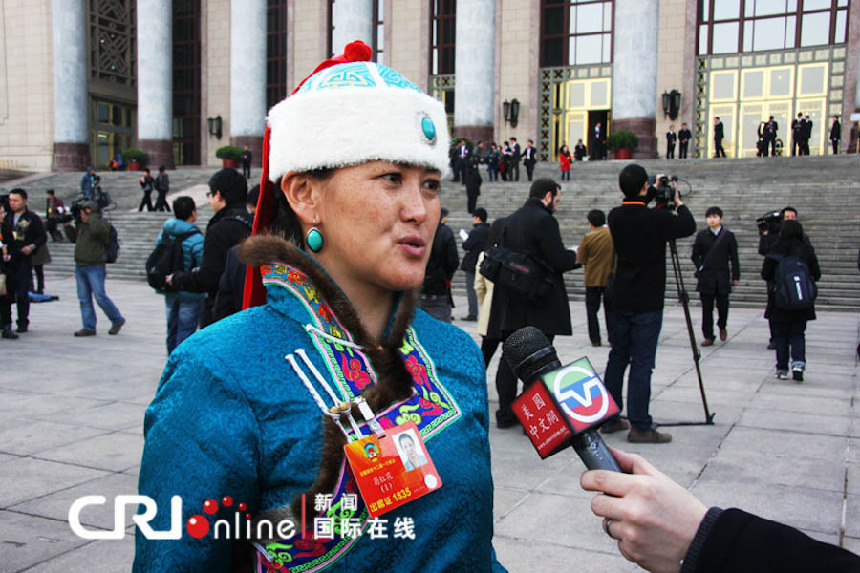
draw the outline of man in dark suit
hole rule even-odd
[[[698,233],[692,252],[692,259],[697,269],[696,274],[698,281],[697,287],[702,305],[702,330],[704,337],[701,346],[711,346],[715,342],[713,319],[713,312],[715,300],[718,312],[719,339],[725,342],[727,335],[726,327],[731,286],[737,286],[740,275],[737,244],[734,234],[722,226],[722,210],[715,206],[707,209],[706,213],[707,229]],[[728,272],[731,264],[731,276]]]
[[[675,147],[677,139],[677,135],[674,130],[674,126],[673,124],[669,126],[669,130],[666,134],[667,142],[667,148],[666,159],[674,159],[674,155]]]
[[[722,146],[722,141],[724,138],[724,132],[722,123],[719,116],[714,118],[714,128],[713,135],[715,146],[716,158],[726,158],[725,152]]]
[[[763,130],[763,140],[764,138],[763,154],[764,158],[768,156],[768,146],[770,149],[770,155],[775,157],[776,142],[778,130],[778,122],[775,121],[774,116],[771,115],[768,122],[765,123]]]
[[[520,163],[522,156],[522,149],[515,136],[510,138],[512,151],[511,162],[511,172],[512,176],[509,180],[519,181],[520,177]]]
[[[526,168],[528,181],[532,181],[533,179],[534,168],[537,161],[536,156],[536,149],[533,145],[533,140],[529,139],[527,141],[527,146],[523,153],[524,162],[523,162]]]
[[[841,125],[839,121],[838,116],[833,116],[833,122],[830,130],[829,137],[832,147],[832,151],[833,155],[838,154],[838,149],[841,138]]]
[[[594,127],[593,132],[593,141],[591,146],[592,150],[592,159],[605,159],[605,147],[606,135],[600,122],[597,122]]]
[[[810,115],[806,115],[803,121],[802,128],[801,155],[809,156],[809,141],[811,137],[813,127],[813,123],[809,116]]]
[[[803,113],[798,113],[796,118],[792,120],[791,124],[792,136],[792,143],[791,156],[802,155],[802,145],[803,119]]]
[[[678,133],[679,151],[679,158],[688,158],[688,150],[689,142],[692,138],[692,134],[688,127],[686,123],[682,123],[681,128]]]
[[[514,331],[525,326],[533,326],[541,330],[551,342],[555,335],[571,335],[570,307],[562,273],[577,267],[575,252],[566,248],[563,243],[558,223],[553,215],[561,196],[561,187],[552,179],[537,179],[531,186],[529,196],[524,205],[507,218],[499,244],[510,250],[526,254],[547,265],[547,277],[552,286],[546,296],[537,301],[527,300],[499,284],[495,285],[487,336],[504,340]],[[506,361],[500,360],[496,378],[496,385],[499,396],[499,409],[496,413],[496,422],[501,429],[517,425],[517,420],[510,407],[517,393],[517,377]]]
[[[473,229],[463,244],[464,256],[462,260],[461,267],[466,276],[466,286],[468,306],[468,314],[461,320],[468,321],[477,321],[479,307],[477,294],[474,287],[476,272],[476,266],[479,255],[485,250],[490,227],[487,223],[487,211],[480,207],[473,210]]]

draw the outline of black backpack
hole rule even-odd
[[[110,223],[109,238],[109,242],[106,248],[106,263],[111,264],[115,263],[117,260],[119,255],[120,247],[118,239],[118,234],[116,228]]]
[[[155,289],[161,292],[171,292],[177,290],[172,286],[166,284],[165,280],[167,276],[175,272],[184,270],[184,257],[182,245],[185,239],[200,232],[196,229],[180,235],[163,235],[161,241],[148,256],[145,268],[148,284]]]
[[[773,279],[774,301],[778,308],[789,310],[803,309],[812,307],[817,296],[817,286],[810,273],[808,266],[799,255],[788,255],[779,258]]]

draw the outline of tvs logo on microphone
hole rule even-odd
[[[587,358],[583,357],[557,371],[550,373],[545,381],[563,412],[567,417],[575,433],[580,433],[595,425],[618,412],[619,410]]]

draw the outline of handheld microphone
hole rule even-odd
[[[544,334],[537,328],[530,326],[514,331],[504,342],[503,357],[527,386],[523,393],[512,403],[512,409],[541,457],[546,458],[571,445],[588,468],[621,471],[611,452],[595,429],[599,424],[620,411],[586,357],[564,366],[560,362],[555,351]]]

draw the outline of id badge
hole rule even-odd
[[[440,488],[442,483],[438,473],[414,422],[409,422],[390,429],[382,436],[372,435],[345,445],[345,452],[363,498],[372,517],[381,515]]]

